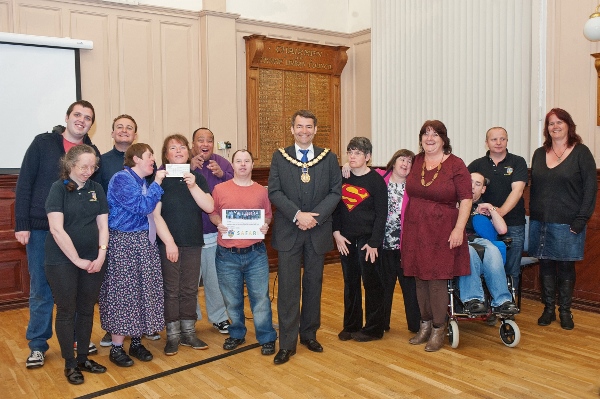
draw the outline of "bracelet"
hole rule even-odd
[[[491,210],[491,211],[495,211],[498,209],[496,207],[492,207]]]
[[[98,249],[99,248],[101,250],[107,250],[108,248],[108,246],[106,245],[99,245]]]

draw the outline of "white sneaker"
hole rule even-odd
[[[30,369],[42,367],[44,365],[44,361],[45,357],[43,352],[35,350],[33,350],[28,358],[26,362],[26,368]]]
[[[95,354],[99,351],[98,350],[94,343],[90,341],[88,349],[88,355]],[[74,344],[74,351],[77,351],[77,341],[75,341]]]
[[[217,329],[221,334],[227,334],[229,333],[228,328],[230,325],[230,324],[229,320],[226,320],[219,323],[213,323],[213,327]]]
[[[152,334],[144,334],[144,337],[149,340],[160,340],[161,338],[160,334],[157,332],[156,332]]]
[[[105,347],[111,347],[112,345],[112,338],[111,334],[107,332],[103,337],[100,342],[100,346]]]

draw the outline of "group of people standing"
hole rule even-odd
[[[203,350],[208,346],[196,336],[195,324],[200,315],[197,309],[197,297],[200,274],[200,254],[204,240],[202,215],[213,211],[214,205],[202,166],[219,182],[232,178],[213,164],[218,155],[202,150],[204,142],[195,146],[195,168],[180,178],[168,178],[165,170],[156,168],[153,150],[145,143],[135,143],[138,125],[130,115],[121,115],[113,120],[114,149],[101,156],[87,135],[95,119],[94,107],[83,99],[72,104],[66,112],[66,127],[56,126],[51,133],[37,135],[25,154],[18,181],[15,207],[17,240],[26,246],[31,284],[30,293],[30,319],[26,335],[31,351],[26,363],[27,368],[43,367],[52,331],[53,304],[57,304],[56,331],[65,365],[65,375],[70,384],[84,383],[83,372],[104,373],[106,368],[87,357],[98,350],[90,341],[95,303],[99,301],[102,329],[109,331],[100,344],[111,347],[109,360],[123,368],[134,364],[132,357],[148,362],[154,357],[141,342],[142,336],[154,337],[167,326],[166,354],[176,354],[179,344]],[[227,334],[229,323],[212,261],[212,274],[204,264],[207,310],[214,327]],[[172,135],[165,140],[162,153],[163,163],[190,163],[188,142],[182,135]],[[129,353],[122,348],[125,336],[131,337]],[[207,287],[214,280],[215,287]]]
[[[530,223],[529,233],[525,231],[526,219],[523,192],[528,180],[527,166],[524,158],[507,152],[508,135],[505,129],[497,126],[488,130],[485,142],[489,152],[468,166],[453,154],[445,125],[439,120],[427,120],[419,131],[419,152],[415,157],[408,149],[396,152],[382,173],[386,182],[366,166],[371,156],[371,145],[367,138],[354,137],[347,146],[348,162],[343,169],[342,199],[334,215],[334,237],[340,254],[344,278],[344,325],[338,336],[341,340],[369,341],[381,338],[389,328],[389,316],[394,284],[398,278],[403,292],[408,329],[417,334],[408,341],[415,345],[426,343],[425,350],[432,352],[441,349],[444,344],[449,299],[447,281],[459,276],[467,305],[478,311],[484,310],[480,276],[484,275],[492,297],[492,309],[511,316],[518,311],[507,288],[506,275],[510,276],[515,287],[519,284],[521,258],[526,234],[529,234],[529,254],[539,259],[544,310],[537,324],[545,326],[556,320],[555,305],[558,293],[560,324],[566,331],[574,328],[571,305],[575,280],[575,261],[583,260],[586,225],[594,210],[597,191],[596,165],[590,150],[583,144],[570,115],[562,109],[554,108],[545,116],[544,145],[533,153],[531,169]],[[471,219],[477,213],[489,218],[496,231],[513,239],[504,267],[496,265],[503,259],[491,251],[483,263],[468,244],[467,232],[471,241],[484,242],[473,230]],[[365,317],[363,322],[361,278],[365,294]],[[470,264],[474,256],[478,262]]]
[[[219,331],[229,334],[222,347],[229,351],[245,343],[244,284],[249,296],[257,338],[263,355],[274,355],[276,338],[268,293],[269,268],[263,239],[228,239],[229,228],[222,219],[223,210],[264,210],[263,235],[274,219],[273,247],[278,251],[279,295],[278,299],[279,347],[273,363],[284,364],[296,353],[298,339],[310,352],[324,351],[316,336],[319,327],[324,257],[334,246],[339,250],[344,280],[344,317],[339,339],[363,342],[381,339],[389,327],[395,281],[401,282],[408,329],[415,334],[410,344],[426,344],[425,351],[437,351],[443,346],[448,304],[447,279],[471,274],[465,229],[473,210],[474,186],[469,172],[478,173],[490,182],[486,190],[477,191],[487,203],[482,212],[496,221],[502,218],[512,242],[505,272],[518,281],[525,231],[525,210],[522,195],[528,178],[525,159],[507,152],[508,133],[502,128],[491,128],[486,135],[487,155],[466,166],[452,151],[446,128],[439,120],[426,121],[419,133],[419,154],[404,149],[396,152],[384,170],[372,170],[368,165],[373,152],[370,139],[355,136],[347,146],[348,165],[341,172],[335,153],[312,144],[317,130],[317,117],[309,111],[299,110],[291,117],[291,131],[295,144],[273,153],[267,189],[252,181],[253,157],[248,150],[237,150],[231,162],[213,153],[214,135],[204,127],[194,132],[191,147],[186,137],[175,133],[163,140],[162,166],[157,169],[153,150],[145,143],[135,143],[137,125],[131,116],[120,115],[113,122],[114,149],[101,156],[87,134],[96,117],[91,103],[78,100],[67,109],[65,127],[37,136],[26,153],[17,186],[15,236],[27,249],[31,285],[28,368],[42,367],[52,332],[52,307],[57,304],[56,330],[65,364],[65,376],[71,384],[84,383],[82,371],[102,374],[107,368],[88,358],[95,300],[99,300],[102,328],[110,334],[110,361],[124,368],[138,360],[149,361],[154,357],[141,342],[142,336],[166,329],[165,355],[175,355],[181,345],[203,350],[209,346],[196,336],[195,323],[201,316],[197,302],[198,279],[204,280],[208,318]],[[546,115],[543,145],[532,158],[530,254],[539,258],[545,310],[537,323],[547,325],[555,319],[556,291],[562,328],[574,328],[570,307],[575,279],[574,261],[583,259],[586,223],[594,209],[597,189],[595,161],[589,149],[582,144],[569,113],[556,107]],[[169,164],[190,164],[189,171],[173,178],[164,167]],[[126,336],[132,337],[128,354],[122,346]],[[365,291],[365,308],[363,313],[361,281]]]

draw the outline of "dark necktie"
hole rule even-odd
[[[309,151],[308,149],[304,150],[301,149],[299,150],[302,154],[301,162],[303,163],[307,163],[308,162],[308,158],[307,154]]]

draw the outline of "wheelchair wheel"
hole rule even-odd
[[[509,347],[513,347],[517,346],[520,341],[521,333],[520,335],[520,330],[518,326],[515,321],[511,320],[507,320],[501,324],[499,329],[500,337],[504,344]]]
[[[448,328],[448,332],[449,342],[452,348],[457,348],[459,343],[459,332],[458,323],[454,320],[450,320],[449,323]]]

